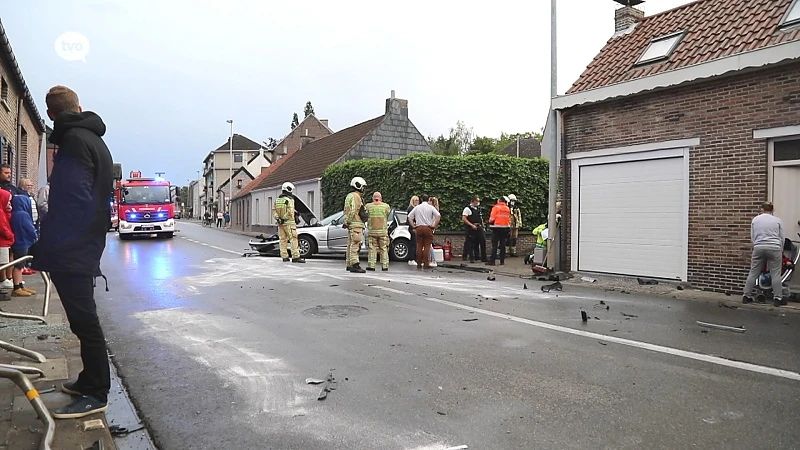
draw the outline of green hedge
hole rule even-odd
[[[395,207],[406,209],[411,196],[426,193],[439,199],[442,215],[441,226],[443,230],[462,230],[461,213],[473,194],[481,197],[485,220],[487,220],[490,209],[498,197],[514,193],[523,212],[523,228],[531,230],[546,220],[548,190],[548,162],[544,159],[519,158],[493,154],[456,157],[425,154],[415,154],[394,160],[370,159],[355,160],[329,166],[324,173],[322,179],[323,210],[325,217],[342,210],[345,197],[350,190],[349,183],[354,176],[362,176],[368,183],[365,201],[371,201],[371,193],[377,191],[382,193],[384,201]]]

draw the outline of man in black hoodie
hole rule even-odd
[[[109,194],[113,191],[113,162],[111,154],[101,137],[105,134],[106,126],[98,115],[92,112],[83,112],[75,92],[64,86],[52,87],[46,96],[47,114],[54,123],[50,141],[59,146],[50,179],[49,210],[41,222],[41,235],[35,250],[32,268],[49,273],[63,304],[72,332],[80,339],[83,370],[76,381],[63,383],[62,391],[79,397],[70,404],[54,411],[54,418],[77,418],[105,410],[110,386],[110,372],[105,340],[97,312],[94,296],[94,278],[102,276],[100,262],[105,246],[110,214]]]

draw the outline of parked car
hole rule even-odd
[[[340,211],[319,221],[306,205],[299,199],[295,197],[295,208],[298,213],[301,222],[298,226],[298,245],[301,257],[305,258],[315,254],[345,254],[347,250],[349,231],[342,227],[344,212]],[[403,210],[397,210],[393,208],[389,215],[390,259],[406,261],[409,255],[410,237],[407,222],[407,213]],[[261,236],[250,240],[249,245],[254,251],[263,256],[279,256],[279,242],[278,233],[267,237]],[[367,238],[367,230],[365,229],[360,252],[364,254],[368,253]]]

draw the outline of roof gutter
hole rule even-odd
[[[45,124],[36,106],[32,96],[25,82],[20,68],[12,50],[8,36],[0,20],[0,49],[4,58],[9,64],[12,77],[22,94],[20,97],[24,100],[26,106],[33,119],[32,121],[37,128],[40,134],[45,132]]]
[[[800,40],[784,43],[707,62],[632,80],[599,88],[556,97],[552,100],[553,108],[561,110],[576,106],[632,95],[660,88],[672,87],[687,82],[715,77],[749,68],[756,68],[788,61],[800,59]]]

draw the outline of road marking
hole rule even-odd
[[[381,290],[394,293],[397,294],[409,296],[414,296],[415,294],[395,289],[387,287],[377,285],[369,284],[364,284],[364,286],[370,287]]]
[[[652,344],[565,327],[532,320],[524,318],[486,310],[439,299],[427,297],[427,300],[448,306],[490,316],[547,329],[566,333],[620,344],[652,351],[710,363],[788,379],[800,382],[800,373],[738,361],[731,360],[724,358]]]

